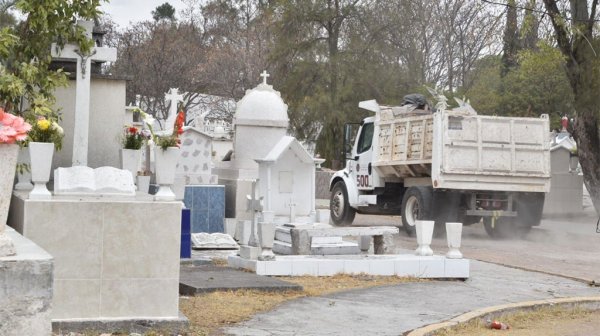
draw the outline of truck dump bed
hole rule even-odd
[[[518,191],[545,192],[549,191],[550,181],[550,160],[549,121],[546,115],[538,118],[500,117],[478,115],[468,109],[453,111],[444,110],[433,114],[422,110],[402,110],[402,108],[381,106],[375,121],[374,158],[373,165],[382,177],[393,176],[401,180],[410,177],[431,177],[433,187],[443,189]]]

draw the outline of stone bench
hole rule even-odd
[[[292,254],[297,255],[310,255],[312,240],[313,237],[328,237],[351,236],[372,236],[374,243],[374,254],[389,254],[393,252],[393,243],[392,234],[399,234],[399,228],[390,226],[378,226],[374,227],[347,227],[317,228],[310,229],[302,228],[291,228],[292,248]]]

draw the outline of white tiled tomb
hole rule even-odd
[[[61,321],[78,319],[89,320],[108,318],[115,319],[154,318],[166,319],[178,319],[178,303],[181,202],[155,202],[148,196],[139,195],[134,199],[128,198],[78,197],[56,196],[47,201],[28,200],[26,193],[16,191],[13,195],[9,220],[9,225],[50,253],[55,259],[55,274],[52,320]]]

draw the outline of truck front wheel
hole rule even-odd
[[[351,208],[348,201],[348,195],[346,187],[343,181],[338,181],[334,186],[332,190],[330,202],[330,216],[332,220],[335,225],[351,225],[355,217],[355,209]]]
[[[416,220],[422,220],[431,219],[431,215],[432,193],[431,189],[423,187],[410,187],[404,194],[402,202],[402,221],[404,229],[409,236],[414,236],[416,229],[415,224]]]

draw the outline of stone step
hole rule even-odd
[[[284,242],[288,243],[292,243],[290,229],[292,228],[286,227],[277,227],[275,233],[275,240]],[[342,243],[343,241],[342,236],[338,237],[315,237],[311,240],[313,244],[327,244]]]
[[[311,255],[347,255],[360,254],[360,250],[358,244],[350,242],[342,241],[341,243],[327,244],[313,244],[311,247]],[[291,243],[281,242],[283,241],[275,241],[273,247],[273,252],[278,254],[289,255],[292,253],[292,248]]]

